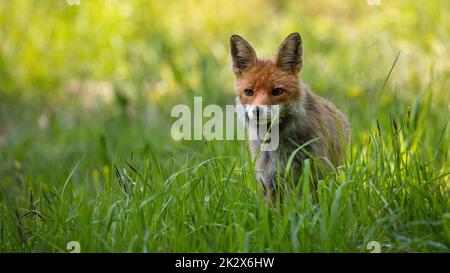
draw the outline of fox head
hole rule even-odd
[[[236,77],[236,81],[237,103],[245,107],[247,118],[260,121],[267,121],[268,117],[274,113],[270,113],[271,106],[278,106],[280,117],[282,118],[283,112],[294,104],[300,101],[301,95],[299,76],[303,61],[302,56],[302,40],[299,33],[292,33],[283,41],[279,48],[275,58],[267,59],[258,59],[255,51],[249,43],[243,38],[237,35],[232,35],[230,39],[231,52],[233,67],[233,71]]]

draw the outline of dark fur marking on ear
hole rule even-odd
[[[292,33],[286,38],[280,46],[278,52],[276,62],[278,67],[283,70],[295,73],[299,73],[301,69],[303,63],[302,52],[303,54],[302,41],[301,37],[299,33]]]
[[[250,69],[256,63],[257,59],[255,50],[252,47],[245,39],[240,36],[236,35],[232,35],[230,39],[230,50],[232,58],[233,64],[233,70],[235,74],[240,74]]]

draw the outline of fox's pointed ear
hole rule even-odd
[[[298,73],[300,72],[303,63],[302,52],[302,41],[301,37],[299,33],[296,32],[289,35],[283,42],[280,46],[278,52],[277,56],[276,61],[277,66],[283,70]]]
[[[251,68],[255,63],[256,65],[257,58],[255,50],[252,47],[246,40],[241,37],[237,35],[232,35],[230,39],[230,49],[232,58],[233,66],[233,70],[236,75],[238,75],[246,71]]]

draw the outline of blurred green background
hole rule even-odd
[[[446,0],[381,1],[379,5],[369,5],[367,1],[249,1],[85,1],[80,1],[80,5],[69,5],[70,1],[32,0],[0,1],[0,148],[3,159],[15,145],[22,146],[41,135],[52,140],[46,152],[63,161],[59,154],[70,148],[61,135],[79,126],[101,128],[118,116],[129,118],[122,130],[134,130],[159,127],[156,133],[169,140],[170,108],[177,103],[192,104],[194,95],[202,95],[204,103],[232,104],[234,93],[228,43],[231,34],[239,34],[249,40],[260,56],[272,56],[285,36],[294,31],[300,32],[303,38],[305,63],[301,78],[319,94],[331,100],[349,116],[355,137],[367,137],[368,125],[378,119],[389,122],[388,116],[380,117],[375,115],[393,109],[405,111],[419,100],[431,100],[430,118],[419,120],[431,126],[443,126],[448,119],[450,108],[450,53],[448,47],[450,40],[450,4]],[[150,143],[156,138],[155,148],[171,147],[172,143],[161,141],[159,137],[142,138],[130,136],[129,143]],[[381,90],[398,53],[400,54],[385,88]],[[101,130],[107,141],[114,141],[113,133]],[[130,147],[116,145],[119,151],[130,152]],[[8,169],[7,163],[1,166],[2,173]],[[87,140],[93,137],[87,133]]]
[[[319,94],[332,101],[348,116],[352,126],[352,150],[365,152],[378,119],[383,132],[391,127],[391,115],[411,117],[415,137],[402,136],[402,145],[413,151],[418,147],[437,163],[442,173],[448,172],[449,142],[447,124],[450,114],[450,2],[446,0],[381,1],[379,5],[370,5],[364,0],[334,1],[311,0],[297,1],[205,1],[81,0],[79,5],[70,5],[66,0],[0,0],[0,174],[2,209],[8,212],[28,201],[30,188],[37,192],[42,188],[61,188],[71,169],[82,158],[82,163],[71,179],[88,198],[96,198],[95,186],[112,172],[111,162],[133,161],[143,169],[149,156],[152,162],[157,158],[168,176],[183,166],[187,160],[199,162],[211,156],[205,152],[203,143],[185,141],[177,142],[170,138],[170,109],[177,103],[192,104],[194,95],[203,96],[203,103],[234,104],[234,82],[229,53],[229,38],[233,33],[243,36],[253,45],[259,56],[272,56],[283,39],[291,32],[301,32],[304,44],[304,63],[301,78]],[[244,142],[215,144],[215,156],[242,155]],[[449,183],[447,175],[442,178]]]

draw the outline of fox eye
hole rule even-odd
[[[249,89],[245,89],[244,92],[246,96],[253,96],[254,93],[253,90]]]
[[[278,96],[282,94],[284,91],[282,88],[274,88],[272,91],[272,95],[274,96]]]

